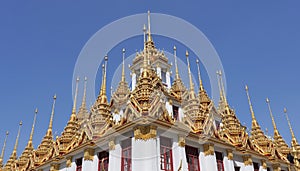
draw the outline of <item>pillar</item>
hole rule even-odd
[[[243,157],[244,167],[245,165],[244,170],[245,171],[254,171],[254,169],[251,155],[246,155],[244,156]]]
[[[82,170],[85,171],[95,170],[93,162],[94,162],[94,149],[90,148],[86,149],[84,151],[84,159],[82,165]]]
[[[217,166],[216,157],[214,151],[214,145],[212,143],[208,143],[203,145],[203,152],[200,152],[200,166],[201,170],[213,171],[217,171]]]
[[[111,139],[109,142],[109,165],[108,170],[111,171],[121,170],[121,153],[122,151],[120,143],[116,144],[115,141],[115,139]]]
[[[234,170],[233,154],[233,153],[232,149],[228,149],[226,150],[227,154],[228,155],[224,156],[223,163],[224,161],[224,170],[226,171],[230,171]]]
[[[174,139],[172,147],[173,165],[173,167],[174,171],[176,171],[180,169],[181,167],[181,171],[189,170],[188,169],[188,165],[186,160],[185,143],[185,136],[178,135],[177,139]]]

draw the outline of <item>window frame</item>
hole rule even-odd
[[[160,169],[164,171],[173,171],[173,163],[172,146],[172,140],[170,138],[164,137],[160,137]]]
[[[200,166],[199,153],[199,149],[195,147],[189,146],[186,145],[185,148],[187,164],[188,164],[188,171],[200,171]],[[189,162],[191,158],[192,162],[192,163]]]
[[[132,145],[131,138],[129,138],[127,139],[122,141],[121,145],[122,147],[122,152],[121,150],[122,155],[121,160],[121,171],[131,171],[132,169]]]
[[[104,165],[104,170],[107,171],[108,171],[109,161],[109,152],[107,151],[102,151],[97,154],[98,158],[98,171],[102,171],[103,169],[102,165]]]

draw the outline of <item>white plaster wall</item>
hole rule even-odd
[[[182,162],[182,169],[183,171],[188,170],[188,167],[186,159],[185,147],[182,147],[178,146],[178,137],[174,137],[173,140],[172,148],[173,164],[173,170],[176,171],[177,171],[180,165],[181,160]]]
[[[170,104],[167,100],[166,104],[166,108],[170,116],[173,116],[173,112],[172,105],[170,105]]]
[[[162,78],[161,69],[160,67],[157,67],[157,74],[159,78]]]
[[[145,141],[143,140],[135,140],[133,137],[132,139],[132,170],[135,171],[149,171],[158,170],[159,168],[157,161],[157,157],[158,159],[160,155],[157,152],[157,140],[155,139],[149,139]]]
[[[215,155],[216,154],[212,155],[205,156],[203,151],[200,151],[199,157],[200,159],[200,166],[201,170],[206,171],[217,171],[216,159]]]
[[[184,118],[184,113],[182,108],[180,106],[178,110],[179,116],[178,115],[179,121],[182,121],[183,116]]]
[[[171,80],[170,73],[168,70],[166,73],[166,80],[167,88],[170,89],[171,87]]]
[[[135,88],[136,86],[136,73],[132,73],[132,92]]]
[[[119,141],[117,144],[116,142],[115,149],[113,150],[109,150],[109,168],[108,166],[109,171],[117,171],[121,170],[121,150],[122,150]]]

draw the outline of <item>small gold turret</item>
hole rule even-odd
[[[13,151],[5,166],[4,167],[5,170],[15,170],[16,168],[17,152],[17,151],[19,140],[20,133],[22,125],[22,120],[19,124],[19,127],[15,143]]]
[[[55,94],[53,97],[53,101],[52,105],[51,114],[48,127],[46,134],[43,138],[40,145],[37,148],[34,152],[34,165],[37,166],[41,164],[44,161],[50,158],[54,153],[53,138],[53,133],[52,135],[53,129],[53,121],[55,109],[55,106],[57,97]]]
[[[0,168],[4,167],[3,166],[3,159],[5,151],[7,138],[9,134],[8,130],[7,132],[6,130],[6,134],[4,142],[2,149],[2,150],[0,158]]]
[[[222,77],[222,72],[221,70],[216,72],[218,81],[218,85],[220,94],[220,99],[218,107],[218,110],[222,113],[224,112],[225,108],[228,109],[229,107],[226,96],[223,82]]]
[[[154,50],[155,48],[155,46],[152,38],[151,31],[151,27],[150,22],[151,24],[150,19],[150,11],[148,11],[148,17],[147,15],[148,19],[148,23],[147,38],[147,42],[145,44],[147,50]]]
[[[199,97],[200,104],[202,104],[204,108],[209,105],[211,101],[205,89],[204,88],[203,83],[201,77],[200,66],[198,58],[196,61],[198,71],[199,87],[198,97]],[[205,110],[207,109],[202,109]]]
[[[270,102],[269,98],[266,98],[266,101],[268,106],[269,112],[271,117],[274,130],[274,136],[273,136],[276,147],[277,145],[277,149],[282,155],[283,153],[282,157],[287,158],[285,157],[289,154],[290,150],[288,146],[285,141],[284,141],[277,128],[273,114],[271,109]]]
[[[178,68],[177,55],[177,50],[175,45],[173,49],[174,50],[174,54],[175,68],[175,78],[172,85],[171,89],[171,93],[176,97],[177,97],[178,100],[181,100],[182,99],[182,95],[186,92],[186,88],[183,83],[180,77]]]
[[[82,121],[83,121],[88,118],[89,114],[86,106],[86,99],[87,83],[87,77],[85,77],[84,80],[84,87],[82,99],[82,102],[79,109],[77,116],[79,122],[82,123]]]
[[[248,86],[246,84],[245,88],[248,100],[250,111],[252,118],[252,126],[250,139],[251,139],[254,146],[256,150],[257,151],[262,154],[268,156],[274,155],[273,154],[274,149],[270,140],[265,136],[258,123],[254,114],[254,112],[250,97],[249,92]]]
[[[67,124],[62,133],[61,137],[59,137],[58,141],[60,145],[59,148],[59,152],[60,154],[64,154],[70,150],[70,145],[72,142],[77,140],[79,132],[78,131],[80,127],[76,114],[76,105],[78,92],[78,88],[79,78],[76,79],[76,84],[75,91],[74,100],[71,117],[70,118]]]
[[[34,118],[31,131],[29,140],[26,147],[25,148],[18,160],[18,167],[20,171],[24,171],[27,169],[29,164],[30,158],[32,155],[34,149],[33,147],[33,143],[32,143],[34,131],[36,119],[36,116],[38,112],[38,110],[36,107],[35,111]]]
[[[292,154],[295,158],[300,159],[300,146],[296,138],[293,130],[292,127],[290,120],[287,113],[287,109],[285,108],[284,107],[284,111],[289,127],[292,138],[291,144],[292,150]]]
[[[195,99],[196,95],[195,96],[194,85],[192,78],[191,70],[190,68],[190,64],[188,56],[189,56],[189,53],[186,49],[186,55],[185,53],[188,67],[189,83],[190,87],[189,90],[190,88],[189,95],[190,97],[188,98]]]
[[[112,94],[112,98],[114,101],[114,105],[117,109],[118,108],[125,104],[128,100],[128,98],[130,94],[130,90],[127,81],[126,83],[125,70],[125,48],[123,48],[122,51],[122,68],[121,79],[117,88],[114,94]]]

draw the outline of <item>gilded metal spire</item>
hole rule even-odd
[[[194,85],[193,82],[191,72],[189,59],[188,58],[189,54],[187,50],[186,51],[186,56],[188,67],[189,80],[190,88],[190,98],[194,99],[195,97]]]
[[[76,82],[75,93],[74,97],[74,101],[72,111],[72,115],[76,115],[76,107],[77,101],[78,89],[79,77],[77,77]]]
[[[287,111],[286,107],[285,109],[284,107],[284,111],[286,118],[287,119],[290,131],[291,132],[292,140],[293,143],[297,143],[296,136],[295,138],[294,132],[292,128],[291,123],[288,116]]]
[[[87,82],[87,77],[85,77],[84,80],[84,90],[82,100],[81,107],[79,108],[85,109],[86,107],[86,96]]]
[[[204,90],[202,81],[201,77],[200,66],[198,58],[196,61],[198,70],[198,73],[199,85],[200,83],[199,87],[200,91],[203,91]]]
[[[16,139],[16,141],[14,147],[13,152],[11,157],[15,159],[17,158],[17,151],[19,140],[20,133],[22,124],[22,121],[20,121],[19,126],[18,133]]]
[[[268,105],[269,112],[271,117],[274,130],[274,137],[275,135],[278,136],[279,134],[279,132],[277,128],[273,114],[271,109],[270,102],[269,98],[266,98],[266,101]]]
[[[225,107],[229,105],[228,104],[225,92],[224,84],[222,78],[222,71],[220,70],[216,72],[216,73],[218,77],[218,83],[220,94],[220,102],[223,103],[224,103]]]
[[[124,82],[125,82],[125,48],[122,49],[123,58],[122,61],[123,59],[122,64],[122,76],[121,81]]]
[[[2,162],[3,159],[6,146],[7,136],[8,138],[9,133],[10,132],[6,131],[6,134],[4,142],[2,149],[1,156],[0,157],[0,161]],[[0,163],[1,164],[3,163]]]
[[[51,115],[48,128],[47,132],[47,136],[52,136],[52,130],[53,122],[54,112],[56,100],[57,97],[56,94],[53,96],[53,101]]]
[[[146,26],[145,23],[143,27],[144,41],[144,50],[146,47],[146,33],[147,29],[146,31]]]
[[[249,105],[252,118],[253,121],[251,122],[256,121],[256,118],[255,117],[253,108],[250,97],[249,92],[248,86],[246,84],[245,88],[248,100],[248,103]]]
[[[98,102],[104,104],[102,103],[107,103],[106,88],[106,73],[107,65],[108,57],[107,55],[103,58],[105,59],[105,63],[102,66],[102,83],[101,87],[100,94],[98,97]]]
[[[33,147],[32,141],[33,139],[34,130],[36,121],[36,116],[38,112],[38,110],[36,107],[35,111],[33,123],[31,131],[29,140],[27,146],[27,147],[31,147],[29,148]]]
[[[174,53],[175,67],[175,79],[180,79],[179,75],[178,66],[176,52],[176,46],[173,47]]]
[[[150,11],[148,11],[148,42],[152,41],[151,31],[150,28],[151,30],[150,21]]]

